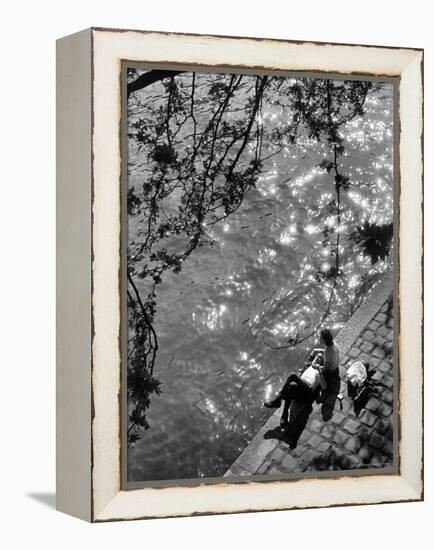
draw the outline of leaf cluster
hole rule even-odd
[[[374,223],[365,222],[362,226],[357,226],[349,238],[361,247],[363,254],[371,259],[372,266],[380,260],[385,260],[389,254],[393,236],[393,223],[378,225]]]

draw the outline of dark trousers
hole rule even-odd
[[[312,403],[315,398],[315,393],[298,375],[293,373],[287,379],[282,389],[279,393],[279,398],[284,401],[284,406],[282,414],[282,418],[286,421],[288,420],[288,413],[290,405],[293,399],[308,403]]]

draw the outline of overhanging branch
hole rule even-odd
[[[132,93],[148,86],[163,79],[173,77],[186,71],[159,70],[151,70],[141,75],[135,80],[129,83],[127,87],[127,94],[128,96]]]

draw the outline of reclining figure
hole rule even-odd
[[[339,349],[334,342],[332,334],[328,328],[321,331],[321,343],[325,344],[325,349],[317,348],[313,350],[307,363],[307,368],[300,374],[291,373],[282,388],[275,398],[264,403],[264,406],[271,408],[279,408],[283,400],[284,404],[280,424],[282,428],[286,428],[288,424],[288,413],[291,404],[294,400],[307,406],[311,406],[314,401],[321,402],[321,393],[326,389],[328,379],[333,376],[338,372],[339,364]]]

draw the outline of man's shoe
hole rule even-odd
[[[268,408],[279,408],[281,405],[281,398],[279,397],[277,397],[269,401],[264,402],[264,406]]]

